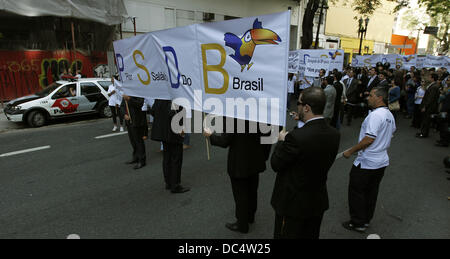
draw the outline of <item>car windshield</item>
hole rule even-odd
[[[37,96],[41,97],[45,97],[47,96],[57,88],[62,84],[60,84],[55,82],[51,84],[42,90],[36,93]]]

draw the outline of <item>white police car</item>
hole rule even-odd
[[[15,122],[24,122],[33,127],[38,127],[42,126],[50,119],[59,118],[69,116],[75,116],[90,113],[98,113],[103,117],[111,117],[111,111],[108,105],[108,96],[107,92],[108,88],[111,83],[110,79],[100,78],[84,78],[73,81],[58,81],[50,85],[44,89],[32,95],[26,96],[10,101],[5,107],[4,112],[8,120]]]

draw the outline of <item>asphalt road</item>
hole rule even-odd
[[[256,220],[247,235],[232,232],[224,227],[225,222],[234,221],[234,205],[229,178],[226,173],[226,158],[227,150],[215,147],[211,149],[211,161],[207,161],[205,141],[201,135],[195,133],[191,138],[192,149],[185,150],[182,177],[182,184],[191,187],[191,191],[183,194],[172,194],[164,189],[161,164],[163,155],[159,151],[159,143],[147,141],[147,167],[136,171],[124,164],[132,154],[127,135],[123,135],[100,139],[94,137],[111,133],[112,123],[109,119],[93,119],[87,120],[67,121],[36,129],[9,129],[0,134],[0,238],[54,238],[63,239],[72,233],[84,238],[151,238],[250,239],[273,238],[274,212],[269,203],[276,174],[269,168],[260,178],[258,209]],[[412,128],[408,127],[409,121],[401,119],[390,152],[391,161],[381,185],[377,208],[374,219],[366,234],[350,232],[341,227],[341,222],[348,220],[347,192],[350,168],[353,160],[338,159],[329,172],[328,186],[330,199],[330,208],[325,214],[321,231],[321,238],[349,238],[362,239],[375,232],[383,238],[450,238],[450,202],[447,198],[450,194],[450,185],[442,163],[443,157],[449,153],[448,149],[435,147],[436,132],[428,139],[416,139]],[[361,120],[355,120],[352,126],[342,128],[341,151],[356,143]],[[3,157],[2,154],[43,146],[50,146],[50,148],[28,153]]]

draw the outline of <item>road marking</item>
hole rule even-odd
[[[66,239],[81,239],[81,237],[79,235],[75,234],[71,234],[69,235],[68,235]]]
[[[104,135],[95,137],[95,139],[99,139],[111,137],[122,135],[127,134],[129,133],[126,131],[125,132],[115,133]]]
[[[0,157],[6,157],[21,154],[31,152],[47,149],[51,148],[51,146],[41,146],[43,147],[39,147],[28,149],[17,151],[12,152],[8,153],[0,154]]]

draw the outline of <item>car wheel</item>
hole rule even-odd
[[[40,127],[46,124],[46,118],[45,114],[39,111],[32,111],[28,116],[27,121],[29,126],[34,127]]]
[[[106,103],[102,105],[101,106],[99,110],[100,116],[104,118],[110,118],[112,116],[112,112],[109,106]]]

